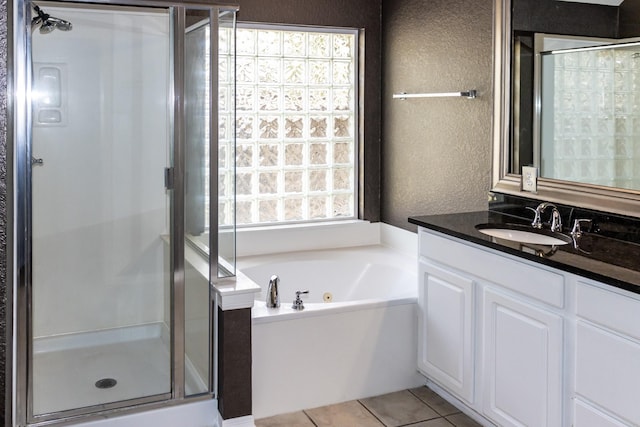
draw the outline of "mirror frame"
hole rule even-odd
[[[494,0],[494,106],[492,172],[491,191],[542,200],[635,217],[640,217],[640,191],[543,178],[538,178],[537,193],[521,191],[521,174],[510,173],[510,140],[511,88],[511,0]]]

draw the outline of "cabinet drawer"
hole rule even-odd
[[[477,277],[518,292],[540,301],[560,308],[564,308],[564,276],[551,271],[500,255],[495,251],[485,250],[473,247],[461,240],[446,237],[421,229],[419,236],[419,248],[421,256],[472,274]]]
[[[638,340],[640,340],[640,300],[611,291],[605,290],[579,281],[576,292],[577,315],[581,317]]]
[[[638,396],[640,396],[640,343],[609,332],[579,320],[576,329],[575,386],[576,395],[583,397],[587,400],[634,425],[640,425],[640,405],[638,405]]]

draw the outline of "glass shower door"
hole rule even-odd
[[[156,400],[172,397],[171,356],[170,223],[171,193],[165,189],[165,170],[172,163],[171,9],[36,2],[39,9],[50,16],[71,24],[67,27],[41,19],[32,28],[32,65],[33,69],[31,174],[32,184],[32,319],[30,331],[29,412],[35,417],[103,405],[131,399]],[[43,18],[34,7],[33,16]]]

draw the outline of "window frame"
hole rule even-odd
[[[304,25],[296,25],[237,21],[236,29],[286,31],[312,33],[345,34],[353,37],[353,45],[352,49],[353,81],[351,87],[353,91],[352,111],[348,111],[353,117],[351,144],[350,163],[352,170],[351,178],[352,182],[351,194],[352,214],[347,216],[327,217],[311,219],[271,221],[267,222],[237,223],[237,209],[234,210],[236,227],[240,229],[260,227],[276,227],[293,225],[316,224],[328,222],[336,222],[357,220],[360,215],[360,162],[362,146],[361,142],[362,134],[361,111],[362,107],[361,88],[364,84],[363,79],[363,66],[362,61],[363,55],[361,42],[362,32],[359,28],[343,27],[335,27]],[[234,180],[237,180],[237,148],[239,144],[237,137],[237,121],[238,117],[237,100],[237,94],[238,84],[235,78],[232,87],[232,96],[236,105],[233,127],[234,135],[234,154],[233,158]],[[235,186],[235,203],[238,204],[237,182]],[[285,114],[285,109],[281,108],[276,114]],[[303,143],[308,146],[311,140],[306,138]],[[307,191],[303,197],[308,197],[311,193]],[[306,55],[299,58],[310,59]],[[254,57],[258,58],[260,54],[256,53]],[[259,81],[255,87],[261,87]],[[260,170],[259,165],[254,171]],[[328,170],[331,170],[332,160]],[[237,72],[237,65],[233,72]],[[219,197],[218,202],[224,199]],[[283,87],[283,83],[278,84]],[[251,197],[255,199],[255,194]],[[328,84],[332,86],[332,82]]]

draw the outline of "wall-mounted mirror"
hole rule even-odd
[[[532,197],[636,216],[640,216],[640,144],[635,142],[640,139],[640,26],[640,0],[597,0],[581,1],[545,0],[495,0],[495,47],[496,63],[495,146],[493,184],[495,192],[520,193],[520,172],[522,166],[536,166],[540,173],[537,194],[525,193]]]

